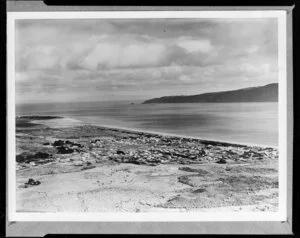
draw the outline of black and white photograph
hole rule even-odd
[[[130,15],[123,12],[88,14],[48,13],[14,14],[10,19],[11,47],[9,74],[12,78],[10,85],[11,121],[13,158],[9,158],[12,204],[10,208],[15,216],[46,218],[48,214],[59,219],[67,213],[73,220],[91,214],[109,218],[111,214],[122,219],[122,214],[136,215],[146,220],[148,215],[155,214],[158,219],[220,219],[279,219],[284,217],[286,207],[286,173],[285,169],[286,159],[286,101],[285,96],[286,78],[285,43],[285,14],[274,12],[234,12],[217,12],[202,12],[184,13],[180,12],[153,14],[149,13]]]

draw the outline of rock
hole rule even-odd
[[[35,154],[27,153],[28,152],[24,152],[16,156],[16,161],[19,163],[23,163],[38,162],[40,163],[49,162],[49,160],[50,157],[52,157],[52,155],[44,152],[39,152]],[[52,160],[52,158],[51,158],[50,160]],[[47,158],[48,160],[46,160]],[[40,160],[41,159],[43,160]]]
[[[94,168],[97,166],[91,165],[87,165],[83,167],[82,166],[81,170],[85,170]]]
[[[82,155],[82,159],[86,160],[90,158],[90,153],[83,153]]]
[[[39,152],[35,154],[35,157],[38,158],[48,158],[52,156],[51,154],[45,153],[43,152]]]
[[[27,153],[22,153],[18,155],[16,155],[16,161],[20,163],[25,162],[27,157]]]
[[[84,145],[77,143],[73,143],[72,141],[71,147],[76,147],[83,148],[84,146]]]
[[[31,178],[28,180],[29,181],[24,184],[27,185],[37,185],[41,184],[41,182],[37,180],[35,182],[35,180]]]
[[[188,172],[197,172],[197,170],[189,167],[179,167],[178,170],[180,170]]]
[[[63,146],[64,145],[64,141],[60,140],[56,140],[58,141],[54,141],[54,143],[52,145],[56,147],[57,146]]]
[[[71,148],[66,147],[62,146],[58,147],[57,148],[58,154],[70,154],[74,152],[75,151]]]
[[[208,154],[208,153],[205,149],[201,149],[199,152],[200,157],[201,156],[204,156]]]
[[[59,140],[55,141],[52,145],[56,147],[60,146],[60,147],[65,145],[69,145],[71,147],[77,147],[81,148],[84,147],[84,146],[78,143],[75,143],[71,141],[67,140],[67,141],[66,141]]]
[[[125,155],[125,152],[121,150],[117,150],[117,154],[120,155]]]
[[[204,188],[199,188],[201,189],[194,190],[193,193],[202,193],[206,191],[206,189]]]
[[[215,163],[223,164],[227,163],[225,159],[222,158],[220,159]]]
[[[100,139],[93,139],[95,140],[91,140],[90,143],[95,143],[100,142]]]
[[[189,156],[189,159],[192,160],[196,160],[197,158],[197,156]]]
[[[35,162],[30,162],[29,164],[32,166],[36,166]]]

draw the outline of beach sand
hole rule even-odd
[[[17,172],[17,211],[22,212],[143,212],[172,211],[176,212],[195,211],[209,212],[214,211],[278,211],[278,152],[277,148],[233,144],[221,142],[192,139],[150,133],[87,125],[64,118],[33,118],[17,118],[16,136]]]

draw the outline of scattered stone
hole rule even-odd
[[[73,147],[77,147],[82,148],[85,147],[81,144],[77,143],[72,143],[71,146]]]
[[[16,161],[19,163],[28,163],[32,162],[41,163],[47,163],[53,161],[52,154],[51,154],[44,152],[38,152],[34,154],[25,152],[22,153],[16,156]]]
[[[81,170],[83,170],[92,169],[96,167],[97,166],[91,165],[87,165],[81,168]]]
[[[120,155],[125,155],[125,152],[121,150],[117,150],[117,154]]]
[[[68,146],[73,147],[77,147],[81,148],[84,147],[84,146],[78,143],[75,143],[71,141],[67,140],[66,141],[60,140],[55,141],[52,145],[55,147],[58,147],[59,145],[59,147],[67,145]]]
[[[63,146],[64,145],[64,141],[60,140],[56,141],[53,142],[55,143],[51,144],[56,147],[57,146]]]
[[[32,186],[41,184],[41,182],[37,180],[35,182],[35,180],[31,178],[28,180],[29,181],[24,184],[27,185],[32,185]]]
[[[95,140],[91,140],[90,143],[95,143],[100,142],[100,139],[93,139]]]
[[[35,154],[35,157],[38,158],[42,158],[42,159],[51,157],[52,155],[47,153],[41,152],[39,152]]]
[[[216,163],[223,164],[227,163],[225,159],[223,158],[219,159]]]
[[[154,166],[161,164],[180,164],[185,165],[209,163],[212,162],[223,164],[227,163],[254,160],[260,160],[278,158],[278,150],[271,148],[251,147],[219,142],[196,140],[198,139],[180,138],[176,137],[151,134],[140,132],[128,132],[117,129],[110,130],[104,132],[118,132],[111,135],[102,136],[85,142],[77,143],[70,140],[56,140],[51,144],[45,141],[44,145],[51,145],[55,147],[58,154],[73,154],[69,161],[73,163],[78,160],[89,161],[96,163],[100,161],[109,159],[118,163],[129,163],[141,165]],[[53,160],[52,155],[44,152],[25,154],[16,155],[16,159],[18,163],[24,163],[28,164],[33,161],[36,165]],[[182,170],[190,172],[200,172],[184,166]],[[64,162],[68,159],[60,159]],[[83,136],[81,140],[85,141]]]
[[[60,146],[61,147],[57,147],[58,154],[70,154],[74,152],[74,149],[68,147]]]
[[[194,190],[193,193],[202,193],[206,191],[206,189],[204,188],[199,188],[201,189]]]

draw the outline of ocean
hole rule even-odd
[[[140,130],[181,135],[223,141],[274,146],[278,146],[278,103],[189,103],[167,104],[142,104],[139,102],[134,103],[126,101],[119,101],[115,102],[97,102],[63,103],[29,104],[16,105],[16,115],[48,115],[52,116],[57,115],[82,121],[89,124],[136,129]]]

